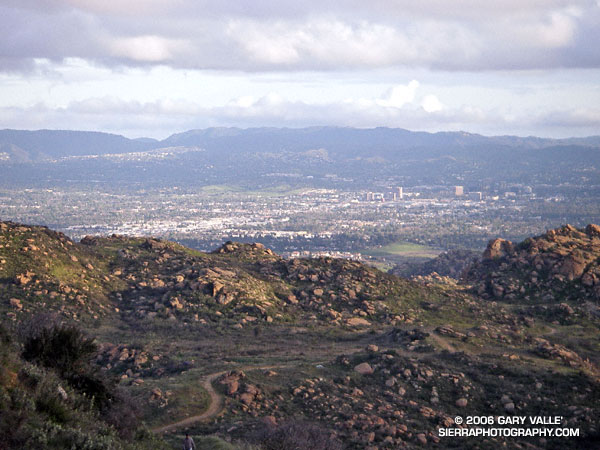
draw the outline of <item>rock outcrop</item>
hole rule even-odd
[[[522,299],[534,302],[559,303],[564,300],[582,301],[588,299],[596,302],[600,301],[600,229],[598,225],[590,224],[584,229],[578,229],[570,225],[548,231],[539,237],[529,238],[518,244],[502,239],[491,240],[485,251],[481,262],[473,265],[465,275],[466,282],[473,285],[476,292],[484,298],[510,300]]]

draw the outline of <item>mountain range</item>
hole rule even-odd
[[[0,179],[8,186],[57,186],[67,180],[71,183],[104,183],[113,185],[153,183],[162,186],[182,185],[237,184],[253,188],[285,184],[364,189],[389,178],[393,183],[407,186],[464,184],[475,190],[501,183],[591,186],[600,165],[600,137],[557,139],[505,136],[490,137],[462,132],[429,133],[387,128],[361,129],[325,127],[313,127],[300,129],[280,128],[212,128],[175,134],[161,141],[150,139],[128,139],[122,136],[103,133],[75,131],[30,131],[0,130]]]
[[[397,128],[381,128],[365,129],[330,127],[310,127],[306,128],[213,128],[194,130],[174,134],[163,140],[147,138],[131,139],[118,135],[99,132],[56,130],[39,130],[33,131],[5,129],[0,131],[0,150],[18,161],[40,161],[45,159],[72,156],[97,155],[137,152],[168,147],[201,147],[216,153],[226,151],[231,153],[288,151],[303,152],[313,149],[325,148],[330,154],[348,157],[393,157],[395,153],[424,148],[432,150],[465,149],[481,147],[508,148],[518,147],[529,150],[565,146],[600,147],[600,136],[579,138],[556,139],[533,137],[501,136],[490,137],[464,132],[441,132],[437,133],[415,132]]]

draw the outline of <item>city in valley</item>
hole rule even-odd
[[[390,1],[6,0],[0,3],[0,434],[0,450],[365,450],[480,449],[575,450],[600,448],[600,0],[398,0]]]
[[[154,191],[146,189],[124,193],[106,190],[69,188],[10,190],[0,190],[0,216],[19,222],[44,224],[64,232],[75,240],[87,235],[103,235],[154,236],[177,241],[202,250],[212,250],[226,241],[261,242],[288,257],[325,255],[362,260],[393,259],[399,257],[431,258],[442,251],[457,248],[482,250],[490,239],[499,235],[515,239],[542,232],[558,223],[593,221],[595,211],[587,209],[585,196],[573,201],[569,191],[558,189],[550,195],[536,193],[535,187],[524,185],[512,185],[490,191],[470,191],[461,186],[377,187],[371,191],[352,191],[318,188],[300,188],[289,191],[278,190],[247,192],[223,186],[211,186],[199,188],[166,188]],[[415,244],[394,249],[393,243]]]

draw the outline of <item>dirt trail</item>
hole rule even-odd
[[[446,339],[439,335],[434,331],[429,333],[431,334],[430,335],[433,340],[444,349],[452,353],[454,353],[457,351],[455,347],[449,343]]]
[[[287,367],[291,364],[280,364],[282,365],[259,366],[246,366],[234,368],[213,373],[206,375],[202,380],[202,387],[208,392],[210,399],[210,403],[208,409],[201,414],[189,417],[173,423],[152,429],[153,433],[165,433],[203,421],[211,419],[220,414],[223,408],[223,396],[215,390],[212,383],[221,376],[233,370],[249,371],[252,370],[267,370]]]
[[[156,433],[162,433],[171,431],[183,427],[188,426],[194,423],[212,418],[218,415],[222,409],[223,399],[221,395],[217,393],[212,384],[213,381],[229,371],[222,371],[210,374],[205,377],[202,382],[202,387],[206,390],[210,397],[210,403],[208,409],[201,414],[189,417],[181,420],[161,427],[155,428],[152,431]]]
[[[213,386],[213,382],[221,376],[233,370],[245,371],[279,369],[292,366],[298,362],[290,363],[274,365],[254,366],[245,366],[235,367],[206,375],[202,379],[202,387],[208,392],[210,399],[210,403],[208,409],[202,413],[165,425],[151,429],[155,433],[163,433],[170,432],[185,427],[190,426],[196,423],[209,420],[219,415],[223,411],[224,400],[222,395],[217,392]],[[458,351],[447,340],[433,331],[429,330],[431,337],[443,348],[452,353]],[[346,351],[350,353],[362,350],[363,346],[354,348],[347,348]],[[313,361],[312,364],[319,364]],[[402,351],[398,347],[397,351]],[[416,356],[411,353],[410,356]]]

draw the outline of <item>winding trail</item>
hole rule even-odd
[[[180,428],[189,426],[196,423],[209,420],[217,416],[222,412],[224,403],[223,396],[216,391],[213,386],[213,382],[218,378],[232,370],[246,371],[257,370],[266,370],[289,367],[290,363],[286,364],[263,366],[245,366],[233,368],[209,374],[202,378],[202,387],[208,392],[210,399],[210,404],[206,411],[200,414],[196,415],[159,427],[152,429],[153,433],[164,433],[173,431]]]
[[[203,378],[202,385],[209,395],[210,399],[210,404],[206,411],[198,415],[192,416],[170,424],[155,428],[151,431],[155,433],[163,433],[172,431],[176,429],[194,424],[194,423],[210,419],[216,416],[221,412],[223,405],[223,397],[218,393],[217,393],[212,384],[214,380],[230,371],[226,370],[207,375]]]
[[[203,413],[185,418],[181,420],[151,429],[155,433],[165,433],[196,424],[196,423],[210,420],[222,413],[224,405],[224,396],[217,392],[213,386],[214,381],[223,375],[233,370],[245,371],[279,369],[289,367],[298,363],[289,363],[274,365],[242,366],[234,367],[205,375],[201,380],[202,387],[206,390],[210,398],[210,402],[208,408]],[[442,348],[452,353],[457,352],[457,349],[446,339],[435,332],[435,330],[427,330],[430,334],[431,338]],[[363,347],[346,349],[352,351],[359,351]],[[552,329],[551,335],[557,330]],[[318,364],[313,361],[312,364]]]

